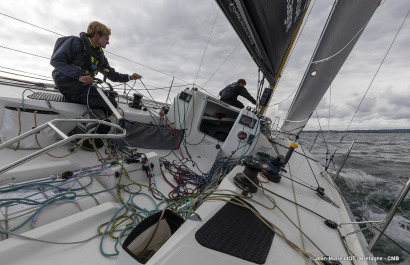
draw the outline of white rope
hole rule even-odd
[[[351,44],[351,43],[364,29],[367,25],[369,23],[370,19],[365,24],[354,36],[343,48],[336,53],[326,58],[319,60],[310,62],[312,63],[310,64],[315,64],[324,62],[336,56],[340,53]]]

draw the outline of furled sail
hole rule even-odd
[[[282,62],[292,41],[296,31],[310,0],[259,0],[255,1],[239,0],[216,0],[221,9],[224,13],[249,52],[269,83],[273,85],[281,67]]]
[[[302,130],[324,95],[347,58],[360,36],[379,4],[380,0],[344,0],[335,2],[325,27],[322,33],[321,38],[307,70],[304,76],[281,129],[283,131],[292,135],[298,135]]]

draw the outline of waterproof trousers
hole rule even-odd
[[[109,118],[112,113],[112,111],[101,96],[93,85],[88,84],[84,84],[77,80],[72,79],[64,76],[60,74],[54,78],[55,83],[60,92],[68,99],[76,103],[83,104],[87,106],[89,110],[94,109],[100,108],[104,110]],[[116,108],[117,104],[113,97],[107,94],[107,97]]]
[[[240,109],[244,108],[244,106],[239,100],[235,99],[223,99],[221,98],[220,100],[226,103],[236,107]]]

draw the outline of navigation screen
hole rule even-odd
[[[255,125],[257,120],[245,115],[242,115],[242,116],[239,121],[239,123],[253,129]]]

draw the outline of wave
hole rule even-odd
[[[401,265],[408,264],[408,260],[410,259],[410,254],[407,253],[400,248],[398,248],[396,244],[398,244],[399,245],[408,251],[410,247],[410,220],[402,216],[396,215],[392,220],[385,232],[385,233],[389,238],[382,236],[376,246],[374,252],[375,256],[378,255],[398,256],[402,262],[393,264]],[[368,220],[382,220],[386,217],[386,213],[376,213],[368,210]],[[376,233],[376,229],[372,228],[372,237]],[[390,263],[385,263],[381,262],[380,264],[392,264]],[[392,238],[396,243],[391,242]]]
[[[393,179],[378,177],[367,173],[360,169],[354,168],[346,168],[341,172],[340,179],[338,184],[344,196],[347,200],[358,221],[367,219],[375,221],[384,220],[393,203],[396,199],[404,184],[401,179],[397,178]],[[400,212],[397,212],[385,233],[396,242],[407,250],[410,250],[410,221],[407,215]],[[373,252],[375,256],[399,256],[403,263],[396,262],[393,264],[406,264],[410,258],[409,254],[403,251],[394,244],[386,237],[382,237]],[[364,231],[364,235],[369,243],[377,229],[372,228],[370,231]],[[404,213],[408,212],[408,203],[410,199],[408,195],[401,207]],[[381,262],[379,264],[390,264]]]

